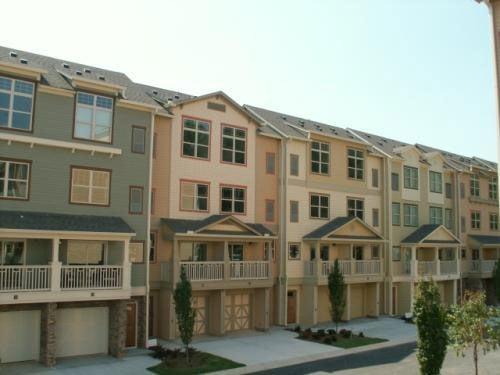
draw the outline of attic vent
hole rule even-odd
[[[21,64],[28,64],[28,60],[26,59],[20,59]]]
[[[83,75],[82,74],[82,72],[80,71],[76,71],[76,74],[79,76]]]
[[[381,142],[376,142],[381,146],[383,146],[383,143]]]
[[[152,92],[154,95],[158,95],[158,91],[156,90],[152,90]]]
[[[101,75],[99,75],[98,78],[99,80],[104,81],[105,81],[105,77]]]
[[[174,95],[175,100],[176,99],[180,99],[180,96],[176,94],[177,95]]]
[[[365,135],[368,137],[366,138],[371,138],[371,136],[369,135]]]
[[[303,120],[299,120],[299,123],[302,125],[306,124],[305,123],[305,121]]]
[[[287,120],[287,117],[285,115],[281,115],[281,117],[283,120]]]
[[[87,73],[91,73],[91,70],[88,68],[84,68],[84,72]]]
[[[207,104],[207,108],[213,110],[219,111],[221,112],[225,112],[226,110],[226,106],[223,104],[212,102],[208,102]],[[176,95],[177,97],[179,96],[177,95]]]
[[[62,63],[62,66],[67,69],[71,68],[69,67],[71,66],[67,63]]]
[[[18,56],[17,52],[13,51],[12,50],[9,54],[11,58],[12,57],[16,58]]]

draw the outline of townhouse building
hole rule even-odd
[[[103,353],[121,357],[126,347],[145,346],[147,337],[147,264],[144,260],[148,244],[149,230],[149,172],[153,113],[162,109],[124,74],[11,49],[0,47],[0,355],[2,363],[37,359],[48,366],[53,365],[58,357]]]
[[[271,129],[263,126],[250,114],[222,91],[195,97],[144,85],[144,91],[171,113],[171,117],[156,121],[153,169],[153,194],[151,236],[153,246],[150,253],[150,334],[165,339],[176,338],[176,329],[173,292],[182,267],[185,271],[193,286],[193,304],[196,312],[195,335],[222,335],[230,331],[249,329],[267,330],[274,321],[274,288],[278,267],[276,261],[275,244],[278,233],[279,207],[278,180],[280,159],[278,134]]]

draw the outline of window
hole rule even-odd
[[[142,214],[143,212],[143,187],[137,186],[130,186],[129,189],[129,213],[132,214]]]
[[[493,200],[497,200],[498,198],[498,190],[497,177],[495,176],[491,176],[489,180],[489,198]]]
[[[245,212],[246,192],[246,188],[223,186],[221,189],[221,212],[226,213],[235,213],[244,214]]]
[[[391,185],[392,191],[399,191],[399,174],[397,173],[391,173]]]
[[[363,151],[355,149],[347,149],[348,163],[348,177],[352,179],[363,180],[364,178],[364,155]]]
[[[208,211],[209,189],[209,184],[205,183],[197,182],[185,181],[181,181],[181,210],[190,211]]]
[[[404,166],[404,188],[411,189],[418,189],[418,168],[406,166]]]
[[[98,205],[109,205],[110,186],[111,172],[103,170],[95,170],[83,168],[78,168],[72,167],[71,172],[72,176],[71,181],[71,197],[70,202],[72,203]]]
[[[138,241],[134,242],[131,241],[129,244],[129,259],[131,263],[144,263],[144,244],[142,241]]]
[[[373,208],[372,211],[372,223],[373,227],[378,227],[379,225],[379,209],[377,208]]]
[[[271,258],[274,262],[276,258],[275,241],[264,242],[264,259],[266,260],[270,260]]]
[[[442,193],[442,173],[431,171],[429,173],[429,184],[430,192],[438,193]]]
[[[480,229],[481,223],[480,212],[478,211],[474,211],[472,212],[471,213],[471,229]]]
[[[222,161],[229,163],[244,165],[246,164],[246,141],[247,133],[246,129],[239,128],[228,126],[222,126]]]
[[[186,118],[183,121],[182,155],[183,156],[209,160],[210,128],[210,123],[206,121]]]
[[[275,201],[273,200],[266,200],[265,203],[265,218],[267,222],[274,222],[275,208]]]
[[[134,153],[138,153],[143,154],[145,153],[146,131],[146,128],[142,127],[134,126],[132,128],[132,147],[131,151]]]
[[[320,194],[310,194],[310,217],[312,218],[329,219],[329,196]]]
[[[445,183],[445,197],[449,199],[452,199],[453,196],[452,191],[452,184],[450,183]]]
[[[290,222],[294,223],[298,223],[299,221],[299,202],[297,201],[290,201]]]
[[[480,196],[480,190],[479,181],[479,177],[476,175],[471,175],[470,180],[470,192],[471,196],[478,197]]]
[[[157,232],[150,232],[150,244],[149,261],[153,263],[156,262],[156,256],[157,250],[156,252],[157,240]]]
[[[377,245],[373,245],[371,249],[371,258],[374,259],[380,259],[380,247]]]
[[[357,217],[361,219],[362,221],[364,218],[364,201],[361,199],[348,198],[347,201],[347,212],[349,217]]]
[[[76,98],[76,105],[75,122],[74,137],[77,138],[97,141],[102,142],[111,143],[113,116],[113,99],[108,97],[101,96],[87,93],[79,92]]]
[[[379,187],[379,173],[378,169],[372,169],[372,187],[377,188]]]
[[[452,229],[453,225],[453,213],[452,209],[445,209],[445,227],[449,229]]]
[[[392,249],[392,260],[395,261],[401,261],[401,248],[398,246],[393,246]]]
[[[34,84],[30,82],[0,76],[0,128],[6,128],[27,131],[31,130],[34,89]]]
[[[394,203],[393,201],[392,206],[392,225],[397,225],[398,227],[401,223],[400,217],[401,215],[401,207],[400,203]]]
[[[463,216],[461,216],[461,222],[460,227],[461,233],[465,233],[466,231],[466,218]]]
[[[290,154],[290,175],[293,176],[298,176],[299,174],[299,155],[294,154]]]
[[[181,242],[179,247],[180,259],[182,261],[189,261],[202,262],[207,261],[207,248],[208,248],[206,243],[182,242]]]
[[[320,259],[323,261],[328,261],[329,259],[329,245],[326,245],[324,244],[320,246]]]
[[[353,259],[358,260],[363,260],[363,246],[353,246],[353,253],[352,255]]]
[[[229,255],[230,261],[243,261],[243,254],[244,248],[242,244],[228,244]]]
[[[273,175],[275,174],[276,154],[274,153],[266,153],[266,173],[269,174]]]
[[[25,262],[25,241],[5,240],[0,242],[0,265],[23,265]]]
[[[478,260],[479,258],[479,249],[471,249],[471,256],[472,260]]]
[[[29,196],[29,183],[31,162],[24,162],[9,160],[0,160],[0,198],[13,199],[22,199],[27,200]]]
[[[300,260],[301,256],[301,252],[300,243],[289,243],[288,248],[288,256],[289,260]]]
[[[463,199],[465,198],[465,187],[464,183],[460,183],[460,198]]]
[[[403,205],[404,209],[404,225],[407,226],[414,226],[414,227],[418,226],[418,205],[405,204]]]
[[[325,174],[325,175],[329,174],[329,166],[330,144],[326,143],[314,141],[313,140],[311,148],[311,169],[312,173],[321,174]]]
[[[68,241],[67,250],[67,265],[102,265],[106,264],[106,257],[107,243],[100,241]]]
[[[490,230],[498,231],[498,214],[494,213],[490,213],[489,217],[490,221]]]
[[[440,207],[433,207],[431,206],[429,210],[430,216],[429,220],[430,224],[441,224],[443,223],[442,208]]]

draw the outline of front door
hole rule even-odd
[[[136,339],[136,326],[137,306],[135,303],[128,303],[127,306],[127,314],[126,337],[126,347],[133,347],[137,346]]]
[[[295,324],[296,322],[296,292],[294,291],[289,291],[287,295],[287,324]]]

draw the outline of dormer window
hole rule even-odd
[[[34,83],[22,80],[13,79],[0,76],[0,128],[12,129],[26,131],[31,131],[32,123],[33,100],[34,94]]]
[[[113,98],[88,93],[78,92],[76,100],[75,126],[74,133],[75,138],[107,143],[111,143],[112,135],[113,113]]]

